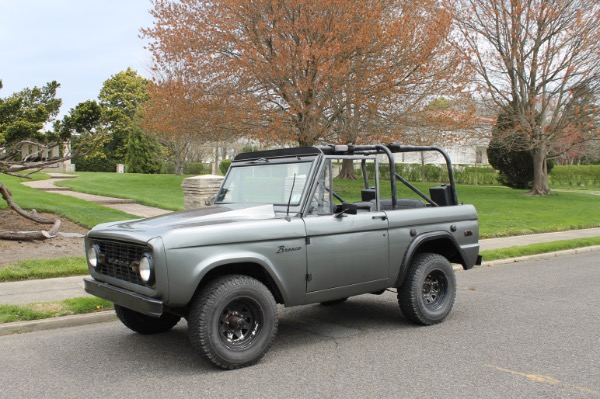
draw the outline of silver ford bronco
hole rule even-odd
[[[278,328],[277,303],[287,307],[317,303],[328,305],[343,303],[349,297],[369,293],[378,295],[391,288],[396,289],[400,309],[406,318],[418,324],[429,325],[442,322],[452,309],[456,294],[456,283],[452,263],[459,264],[466,270],[480,264],[478,219],[474,206],[459,204],[450,159],[441,148],[391,145],[379,145],[300,147],[240,154],[234,159],[212,206],[202,209],[179,212],[153,218],[100,224],[88,233],[85,244],[90,277],[85,278],[85,289],[89,293],[114,302],[117,316],[125,326],[141,334],[161,333],[173,328],[183,317],[187,319],[191,345],[210,362],[226,370],[255,364],[273,343]],[[394,153],[435,152],[446,160],[448,175],[446,183],[431,187],[425,195],[422,183],[413,184],[395,171]],[[364,181],[362,188],[335,177],[344,161],[353,165]]]

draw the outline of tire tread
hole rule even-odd
[[[242,275],[229,275],[215,279],[202,289],[197,297],[193,302],[188,323],[189,325],[189,337],[193,348],[209,361],[215,365],[224,369],[236,369],[256,364],[264,355],[273,344],[278,328],[278,323],[275,300],[267,287],[257,280],[248,276]],[[225,361],[213,350],[210,344],[210,336],[207,330],[207,323],[202,323],[201,320],[208,320],[211,309],[219,299],[221,297],[233,289],[245,286],[250,286],[260,291],[271,304],[274,328],[264,349],[260,355],[250,361],[239,364]]]
[[[406,279],[398,291],[397,297],[400,308],[406,318],[415,323],[423,325],[431,325],[440,323],[445,320],[452,308],[455,299],[456,287],[452,269],[447,259],[440,255],[433,253],[422,253],[416,255],[412,262]],[[449,277],[454,281],[448,288],[448,293],[450,302],[448,311],[442,317],[433,319],[424,313],[419,307],[421,291],[421,281],[417,276],[429,262],[443,261],[452,273]]]

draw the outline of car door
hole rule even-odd
[[[305,222],[309,243],[307,247],[307,267],[308,273],[307,292],[315,291],[387,279],[389,255],[388,246],[387,221],[383,212],[379,212],[372,214],[345,215],[345,217],[321,216],[313,218],[307,218]]]
[[[388,223],[386,213],[377,210],[377,206],[374,202],[372,209],[367,209],[363,206],[354,214],[348,214],[334,215],[334,206],[319,206],[330,210],[316,212],[305,217],[305,225],[307,236],[307,292],[311,292],[383,280],[388,279],[389,258]],[[315,190],[315,195],[319,196],[319,192],[324,193],[326,198],[313,201],[316,210],[319,202],[333,203],[335,190],[331,180],[332,170],[331,164],[325,164],[322,172],[322,176]]]

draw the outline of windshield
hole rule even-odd
[[[312,163],[311,161],[269,164],[265,160],[265,163],[249,165],[248,164],[237,166],[233,164],[216,199],[216,203],[253,203],[283,205],[298,206],[303,195]]]

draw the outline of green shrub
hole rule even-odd
[[[197,162],[193,163],[190,163],[184,166],[184,174],[196,175],[209,174],[211,173],[211,166],[212,165],[203,163]]]
[[[600,187],[600,165],[570,165],[566,166],[556,165],[550,170],[549,179],[550,187]],[[499,173],[489,165],[453,165],[455,181],[457,184],[476,185],[500,185]],[[423,167],[419,164],[396,163],[395,166],[396,172],[406,179],[411,182],[439,182],[446,179],[447,173],[445,165],[435,164],[427,164]],[[389,180],[389,168],[387,164],[381,162],[379,171],[381,180]],[[374,164],[370,163],[367,166],[368,179],[374,180]],[[357,177],[362,179],[362,169],[358,163],[355,167]],[[425,179],[422,179],[423,170]]]
[[[230,159],[225,159],[221,161],[219,165],[219,170],[222,175],[226,175],[227,172],[231,164],[232,160]]]
[[[549,184],[553,187],[600,187],[600,165],[556,165],[549,175]]]
[[[448,182],[448,177],[447,168],[445,164],[414,164],[396,163],[395,168],[396,172],[410,182]],[[498,185],[498,173],[491,166],[487,165],[471,166],[473,165],[454,165],[453,167],[455,182],[458,184],[481,185]],[[389,180],[389,165],[381,162],[380,166],[379,175],[381,180]],[[374,164],[370,163],[367,166],[368,179],[374,180]],[[356,165],[356,172],[357,177],[362,179],[362,170],[360,165]]]
[[[113,159],[90,157],[73,157],[72,162],[75,166],[77,171],[96,172],[116,172],[116,166],[119,162]]]
[[[492,137],[487,150],[488,160],[494,169],[498,170],[499,174],[499,181],[501,184],[514,189],[526,189],[532,186],[534,178],[534,164],[532,154],[527,150],[521,150],[518,148],[527,148],[529,144],[527,140],[517,129],[517,123],[511,113],[504,111],[498,115],[497,121],[492,130]],[[553,166],[552,162],[547,161],[546,166],[548,171],[552,170]]]
[[[176,171],[175,164],[172,162],[163,162],[161,166],[160,173],[161,174],[175,174],[175,169]]]
[[[454,174],[456,183],[460,184],[475,185],[499,185],[498,176],[498,172],[488,165],[473,166],[469,165],[456,165],[454,168]]]
[[[140,129],[136,129],[129,134],[127,148],[126,163],[128,167],[126,172],[131,173],[154,174],[161,172],[161,164],[159,161],[161,150],[160,144],[153,138],[145,134]]]

